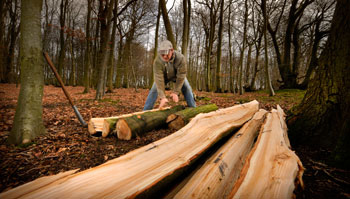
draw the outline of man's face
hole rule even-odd
[[[169,54],[161,54],[162,59],[166,62],[170,62],[169,61],[171,58],[173,54],[173,49],[170,49],[168,53]]]

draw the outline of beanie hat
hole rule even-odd
[[[158,54],[168,54],[169,52],[169,50],[173,49],[172,43],[170,41],[166,40],[165,40],[161,42],[159,46],[158,52],[160,53]]]

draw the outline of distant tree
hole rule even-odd
[[[267,36],[267,23],[268,19],[266,11],[266,0],[262,0],[262,2],[261,6],[263,14],[264,20],[264,28],[263,32],[264,36],[264,41],[265,63],[265,70],[266,86],[267,90],[268,88],[269,94],[270,96],[274,96],[275,94],[274,90],[271,83],[271,79],[269,71],[269,64],[268,59],[269,61],[268,54],[268,50],[267,45],[268,47]]]
[[[110,0],[108,1],[100,1],[99,6],[99,15],[98,15],[100,23],[100,32],[101,36],[100,43],[100,49],[98,55],[98,62],[99,66],[98,75],[98,79],[95,99],[98,100],[102,99],[104,95],[105,91],[105,81],[107,65],[108,57],[108,46],[110,39],[110,30],[112,19],[112,13],[114,6],[115,1],[114,0]]]
[[[317,65],[314,72],[311,77],[307,91],[300,105],[292,109],[292,112],[288,119],[289,128],[291,140],[297,143],[307,143],[312,147],[325,147],[333,151],[333,156],[330,158],[344,168],[350,168],[350,94],[349,90],[350,86],[350,69],[349,65],[350,61],[350,1],[346,0],[338,0],[336,6],[332,22],[330,33],[325,47],[321,54]]]
[[[173,33],[167,10],[165,0],[159,0],[159,2],[162,12],[163,20],[167,35],[167,39],[173,44],[173,48],[176,49],[177,49],[176,41]]]
[[[41,27],[41,20],[42,0],[21,0],[21,21],[20,30],[21,34],[20,43],[21,78],[21,85],[13,126],[9,138],[9,142],[15,144],[28,143],[40,134],[45,133],[42,117],[42,102],[44,81],[43,68],[42,46]]]
[[[90,36],[91,26],[91,19],[92,5],[94,1],[95,0],[87,0],[88,5],[87,9],[86,30],[85,29],[86,35],[86,39],[85,56],[84,75],[84,87],[85,87],[83,92],[85,93],[89,93],[90,91],[90,79],[91,61],[91,40]]]
[[[217,55],[216,78],[216,92],[220,92],[219,93],[223,92],[222,86],[221,83],[221,76],[222,78],[221,71],[221,64],[222,44],[223,25],[224,5],[224,0],[221,0],[220,3],[220,13],[219,20],[218,37]]]

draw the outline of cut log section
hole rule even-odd
[[[162,139],[128,153],[125,155],[93,168],[77,173],[71,175],[32,190],[23,189],[24,185],[18,187],[12,190],[10,195],[7,192],[0,194],[0,199],[7,193],[6,198],[14,198],[18,197],[25,198],[87,198],[155,198],[157,193],[167,187],[172,180],[176,177],[200,156],[223,137],[229,134],[234,129],[241,127],[246,121],[250,120],[257,111],[259,106],[257,101],[252,102],[204,114],[197,115],[190,123],[180,130]],[[31,182],[31,186],[35,186],[40,179]]]
[[[123,115],[116,117],[106,118],[103,120],[102,137],[106,137],[110,134],[115,133],[116,124],[119,119],[129,117],[136,115],[141,115],[145,113],[151,112],[155,112],[162,111],[170,109],[170,107],[166,107],[168,108],[156,109],[154,109],[141,112],[137,112],[129,114]]]
[[[231,191],[235,182],[238,178],[247,156],[253,147],[254,141],[257,136],[264,121],[267,111],[262,109],[256,113],[252,119],[248,122],[233,136],[213,155],[209,158],[184,186],[174,197],[179,199],[186,198],[195,198],[202,199],[206,198],[211,199],[227,198]]]
[[[125,140],[130,140],[131,138],[141,134],[152,130],[166,124],[166,120],[169,115],[177,112],[184,109],[184,106],[179,105],[167,110],[161,110],[153,112],[147,112],[139,115],[135,115],[118,119],[117,123],[116,124],[116,131],[118,139]]]
[[[88,123],[88,130],[91,135],[93,135],[99,132],[102,132],[102,136],[105,137],[107,136],[110,131],[107,130],[107,128],[110,128],[105,126],[104,121],[104,120],[109,119],[117,119],[125,117],[129,117],[133,115],[137,115],[142,114],[146,112],[159,111],[159,109],[154,109],[152,110],[144,111],[140,112],[136,112],[122,115],[113,117],[99,118],[91,118]],[[171,107],[166,107],[168,108],[164,108],[164,109],[168,109]]]
[[[200,113],[206,113],[217,110],[219,108],[214,104],[208,104],[210,105],[205,105],[193,108],[187,108],[181,111],[169,115],[166,121],[167,124],[170,129],[178,130],[185,126],[189,121],[192,118]]]
[[[293,192],[295,188],[295,180],[297,177],[302,186],[302,181],[301,177],[304,170],[301,162],[295,153],[289,149],[289,141],[287,142],[285,123],[284,121],[282,109],[279,106],[278,111],[274,108],[271,113],[268,113],[266,121],[259,135],[258,139],[247,160],[242,170],[241,175],[230,194],[229,198],[293,198]]]

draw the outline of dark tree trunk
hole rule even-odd
[[[41,24],[41,18],[42,0],[21,0],[21,23],[20,27],[21,35],[20,41],[21,77],[21,87],[12,130],[8,142],[17,144],[28,143],[37,136],[45,132],[42,117],[42,101],[44,81],[42,49]]]
[[[293,109],[288,121],[290,132],[290,136],[295,143],[307,143],[311,146],[325,147],[333,151],[332,159],[344,167],[350,167],[350,100],[349,102],[350,94],[349,90],[350,86],[350,69],[349,65],[350,61],[350,13],[348,9],[350,6],[350,1],[346,0],[338,0],[333,18],[331,30],[326,46],[319,59],[318,65],[315,70],[314,74],[310,80],[308,88],[304,98],[300,105]]]

